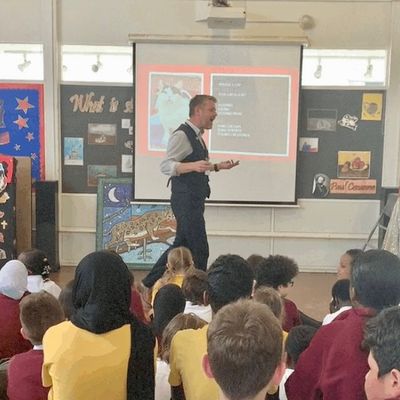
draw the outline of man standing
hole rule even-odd
[[[177,222],[177,228],[175,240],[171,247],[163,253],[150,272],[143,280],[143,285],[149,288],[164,274],[168,253],[171,248],[182,246],[187,247],[191,250],[196,267],[205,270],[207,266],[209,251],[204,218],[205,199],[210,196],[208,172],[213,171],[217,172],[223,169],[230,169],[238,165],[238,161],[225,161],[215,164],[209,163],[208,150],[202,138],[204,129],[211,129],[214,120],[217,116],[216,107],[217,98],[207,95],[196,95],[191,100],[189,106],[189,119],[178,128],[170,137],[167,148],[167,155],[161,164],[161,171],[170,177],[171,189],[171,206]]]

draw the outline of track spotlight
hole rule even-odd
[[[23,56],[23,63],[17,65],[17,69],[18,67],[19,71],[24,72],[24,70],[28,68],[31,64],[31,61],[27,59],[26,53],[24,53]]]
[[[317,79],[320,79],[322,75],[322,69],[321,60],[319,59],[317,67],[314,73],[314,77]]]
[[[99,70],[103,65],[100,60],[100,55],[97,55],[97,62],[94,64],[93,64],[91,68],[94,73],[97,73]]]

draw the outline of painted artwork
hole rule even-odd
[[[112,179],[101,178],[98,185],[97,204],[97,241],[96,246],[97,250],[106,249],[116,251],[128,266],[133,267],[147,266],[155,263],[159,257],[169,246],[174,241],[176,230],[176,221],[169,205],[155,205],[135,204],[131,203],[132,193],[132,180],[120,178]]]
[[[4,83],[0,85],[0,153],[15,157],[30,157],[32,161],[32,179],[35,181],[45,180],[45,174],[44,127],[43,104],[43,84],[10,84]]]
[[[382,118],[382,113],[383,93],[364,93],[362,100],[362,112],[361,119],[371,121],[380,121]]]
[[[189,104],[190,100],[194,95],[202,92],[203,82],[203,76],[200,74],[194,74],[166,73],[150,73],[149,92],[150,107],[149,114],[148,150],[156,150],[165,151],[170,134],[176,130],[189,116]]]
[[[365,179],[370,177],[371,151],[338,151],[338,170],[337,177],[340,178]]]
[[[117,166],[115,165],[88,165],[87,168],[87,184],[89,187],[92,186],[97,186],[99,178],[106,178],[117,177]]]
[[[68,165],[83,166],[84,162],[84,143],[83,138],[71,137],[64,137],[64,165]]]
[[[333,109],[307,109],[307,131],[327,131],[336,132],[337,110]]]

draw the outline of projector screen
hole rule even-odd
[[[211,94],[217,98],[217,116],[213,124],[213,129],[204,133],[203,138],[208,147],[210,162],[217,163],[226,160],[240,160],[240,165],[230,170],[210,173],[211,202],[241,204],[258,203],[292,203],[296,201],[295,194],[299,85],[301,54],[301,45],[292,46],[193,44],[167,44],[144,43],[135,45],[136,70],[135,83],[136,91],[135,130],[134,196],[136,201],[169,200],[170,190],[167,186],[168,177],[160,173],[160,163],[164,157],[169,136],[188,116],[190,98],[197,94]]]

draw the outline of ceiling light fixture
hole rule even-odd
[[[365,78],[372,78],[373,72],[373,64],[372,64],[370,59],[368,59],[368,64],[365,72],[364,75]]]
[[[320,57],[318,60],[318,64],[316,69],[314,73],[314,77],[317,79],[320,79],[322,75],[322,69],[321,60]]]
[[[93,64],[91,68],[94,73],[97,73],[99,70],[103,65],[100,60],[100,55],[97,55],[97,62],[94,64]]]
[[[24,72],[26,68],[27,69],[31,64],[31,61],[27,59],[26,53],[23,53],[23,63],[17,65],[17,69],[18,68],[20,72]]]

